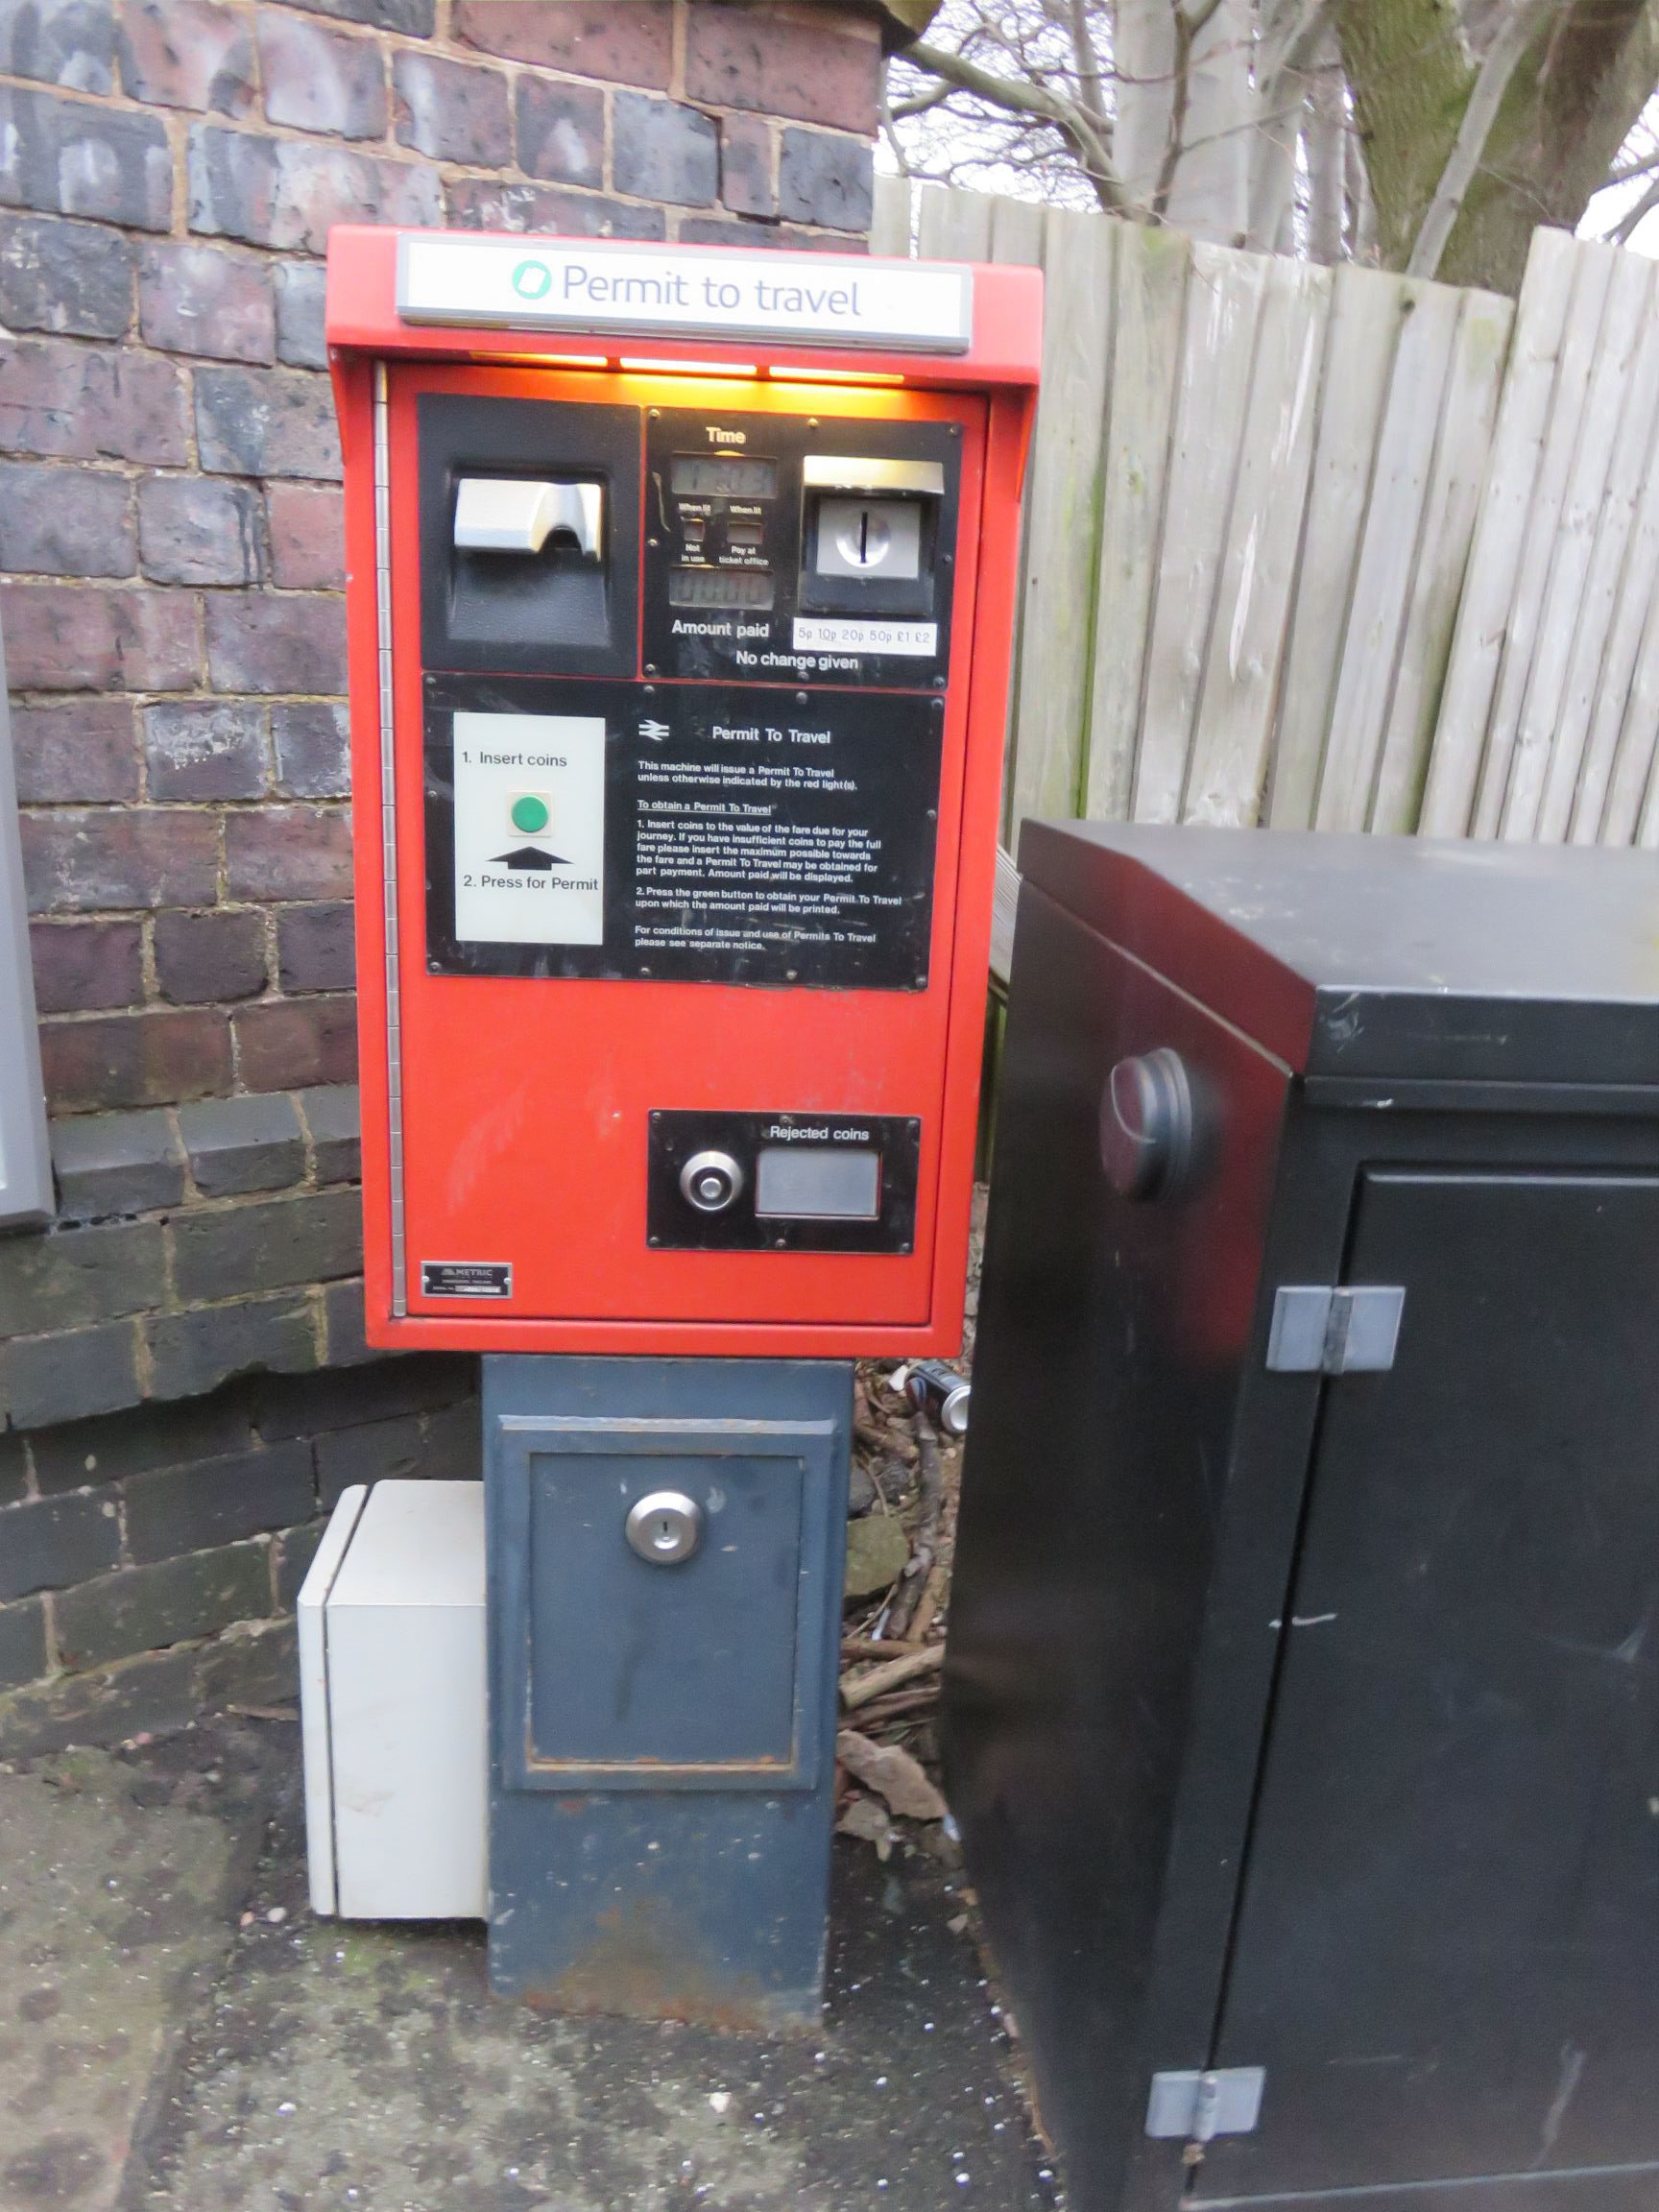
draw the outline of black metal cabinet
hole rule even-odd
[[[992,1937],[1080,2212],[1360,2198],[1368,2212],[1650,2212],[1659,2202],[1659,862],[1647,855],[1077,825],[1027,830],[946,1682],[947,1779]]]

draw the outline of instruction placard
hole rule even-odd
[[[453,734],[454,880],[455,935],[463,941],[502,944],[597,945],[604,943],[606,729],[605,717],[473,711],[455,713]]]
[[[926,988],[929,965],[944,711],[937,696],[788,690],[781,686],[586,685],[491,680],[486,712],[467,678],[432,679],[428,738],[429,964],[447,973],[608,976],[906,990]]]

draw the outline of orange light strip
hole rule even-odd
[[[891,386],[902,385],[906,379],[902,373],[858,370],[775,368],[768,372],[772,381],[806,384],[829,382]]]
[[[649,359],[622,357],[619,364],[623,371],[646,374],[680,374],[723,377],[757,377],[760,373],[758,365],[750,363]]]
[[[502,364],[520,366],[606,370],[610,365],[608,357],[576,354],[491,352],[473,350],[469,356],[471,361],[480,365]]]

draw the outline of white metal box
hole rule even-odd
[[[298,1614],[310,1893],[315,1912],[357,1918],[478,1918],[487,1915],[487,1752],[484,1503],[479,1482],[385,1481],[343,1494],[299,1597]]]

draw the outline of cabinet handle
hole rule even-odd
[[[1193,1089],[1183,1058],[1171,1048],[1164,1047],[1119,1060],[1111,1070],[1102,1094],[1099,1122],[1100,1155],[1110,1184],[1120,1195],[1133,1200],[1149,1200],[1176,1195],[1190,1178],[1194,1151]]]

